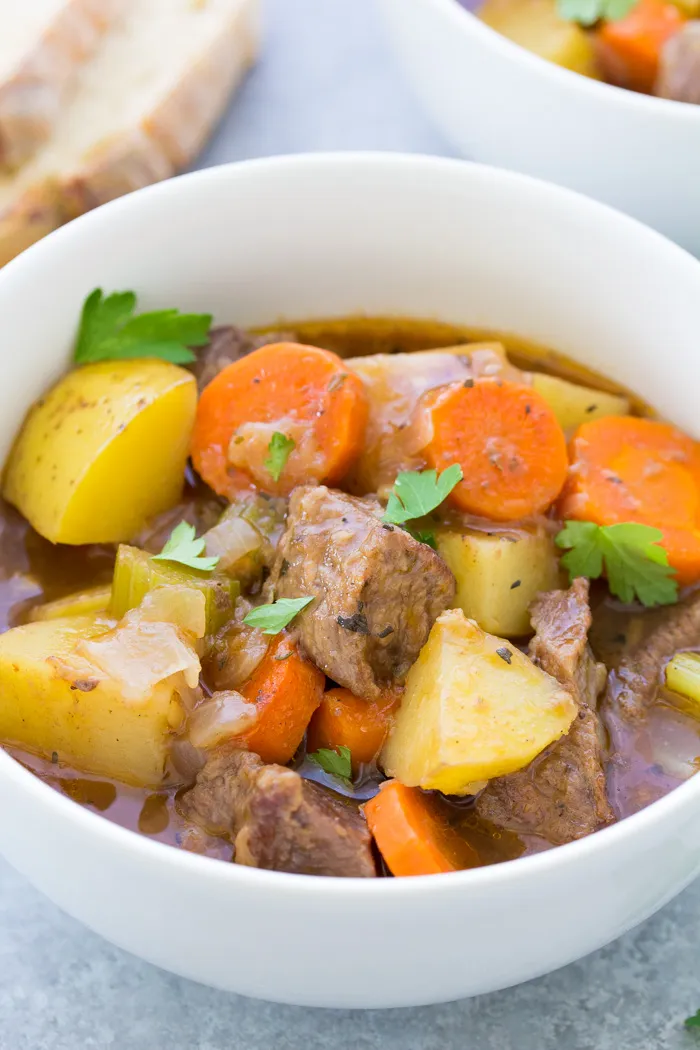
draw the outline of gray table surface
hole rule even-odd
[[[700,881],[640,928],[592,956],[550,976],[509,991],[439,1007],[362,1013],[311,1010],[273,1005],[222,994],[162,972],[114,948],[61,913],[0,860],[0,1050],[81,1050],[87,1048],[130,1050],[428,1050],[687,1050],[700,1045],[700,1039],[683,1029],[683,1017],[700,1007]],[[418,109],[397,72],[369,0],[267,0],[265,55],[231,108],[201,163],[207,165],[247,157],[308,150],[365,148],[441,153],[452,152]]]

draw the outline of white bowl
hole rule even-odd
[[[379,0],[399,55],[417,93],[444,132],[465,155],[487,163],[546,178],[598,198],[645,221],[700,256],[700,107],[650,97],[594,81],[551,64],[499,35],[460,6],[456,0]]]
[[[85,216],[36,245],[0,272],[0,304],[4,373],[0,391],[0,459],[5,456],[26,408],[66,367],[81,302],[91,288],[136,289],[144,306],[213,311],[217,321],[245,324],[358,313],[414,315],[511,331],[557,348],[632,387],[685,428],[698,432],[697,400],[700,263],[647,228],[583,197],[516,175],[455,161],[403,156],[342,154],[256,161],[196,173],[134,194]],[[231,865],[174,849],[122,829],[58,794],[0,751],[0,848],[9,861],[62,908],[118,945],[177,974],[248,995],[299,1004],[356,1007],[388,1007],[439,1002],[512,985],[572,961],[620,935],[682,889],[700,871],[700,777],[628,820],[577,843],[495,867],[440,876],[387,880],[344,880],[285,875]]]

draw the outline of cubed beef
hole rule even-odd
[[[494,824],[522,834],[538,835],[554,845],[577,839],[597,830],[614,819],[606,794],[601,727],[596,709],[598,696],[605,682],[605,668],[594,660],[587,639],[591,618],[588,602],[588,581],[578,578],[569,590],[548,592],[540,596],[531,607],[532,622],[536,632],[530,646],[530,654],[534,661],[571,693],[579,707],[578,715],[567,734],[547,749],[522,771],[491,781],[476,801],[478,815]]]
[[[336,682],[362,697],[377,697],[386,687],[402,682],[425,642],[437,616],[452,605],[456,590],[452,572],[434,551],[397,526],[381,523],[379,505],[319,486],[298,488],[292,493],[286,531],[280,542],[271,581],[277,598],[311,596],[316,600],[294,621],[302,644],[318,667]]]
[[[661,684],[662,674],[666,664],[678,650],[700,646],[700,594],[696,593],[680,603],[657,610],[653,613],[654,627],[637,643],[624,650],[616,669],[610,672],[604,704],[605,712],[614,711],[625,720],[638,721],[645,717],[648,707],[654,700]]]
[[[230,836],[234,844],[236,863],[285,872],[344,877],[372,877],[376,875],[369,831],[362,815],[352,806],[319,785],[303,779],[298,773],[280,765],[266,765],[254,754],[239,750],[213,753],[199,774],[195,786],[184,795],[180,803],[183,815],[211,834]]]

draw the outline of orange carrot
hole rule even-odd
[[[418,408],[418,431],[431,436],[424,450],[429,465],[441,471],[455,462],[461,465],[464,477],[451,492],[449,500],[461,510],[498,521],[515,520],[542,512],[557,498],[566,478],[568,463],[564,433],[552,410],[542,396],[528,386],[491,378],[481,378],[464,384],[456,383],[428,393]]]
[[[407,787],[395,779],[384,783],[376,796],[367,802],[364,807],[366,820],[384,860],[394,876],[411,876],[441,873],[479,865],[478,854],[439,816],[431,799],[418,788]]]
[[[619,86],[643,92],[651,92],[654,86],[662,50],[667,40],[678,32],[686,20],[676,4],[665,0],[638,0],[624,18],[614,21],[603,21],[594,34],[598,64],[605,79]]]
[[[348,747],[351,753],[353,769],[356,773],[361,764],[370,762],[375,759],[382,747],[389,729],[391,714],[398,704],[399,697],[396,693],[388,692],[378,700],[372,701],[357,697],[346,688],[335,688],[326,692],[318,709],[310,722],[307,741],[307,750],[312,752],[322,748],[336,750],[341,746]]]
[[[275,495],[287,495],[295,485],[307,481],[336,483],[343,477],[361,448],[367,415],[367,401],[362,380],[348,369],[337,355],[319,348],[290,343],[279,343],[263,347],[224,368],[201,393],[191,447],[192,460],[199,474],[217,493],[230,499],[255,485]],[[278,480],[267,464],[270,442],[275,432],[294,442],[293,450],[282,461]]]
[[[678,582],[683,585],[700,580],[700,444],[670,425],[650,420],[625,416],[603,418],[580,425],[571,442],[570,451],[572,466],[559,506],[561,517],[590,521],[600,525],[637,522],[659,528],[663,534],[662,544],[667,551],[670,563],[677,571]]]
[[[322,700],[326,676],[301,654],[293,641],[284,633],[273,641],[258,667],[240,690],[246,700],[255,704],[259,713],[253,727],[237,739],[236,743],[258,754],[264,762],[285,764],[290,761],[301,742],[310,720]]]

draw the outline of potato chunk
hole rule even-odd
[[[561,583],[559,560],[552,535],[542,524],[533,523],[531,527],[487,532],[470,528],[445,528],[438,531],[436,536],[438,551],[454,574],[457,582],[456,605],[470,618],[474,619],[483,630],[507,637],[523,636],[531,631],[528,607],[538,592],[556,589]]]
[[[441,614],[407,679],[405,694],[380,760],[386,773],[407,785],[459,795],[470,793],[472,783],[508,774],[526,766],[539,752],[568,731],[578,709],[570,694],[515,647],[485,632],[456,609]]]
[[[492,28],[521,46],[547,60],[578,73],[600,79],[597,69],[593,42],[591,36],[575,22],[565,20],[558,15],[556,0],[485,0],[479,10],[479,17]]]
[[[158,788],[165,780],[171,737],[183,724],[186,712],[180,694],[186,695],[188,683],[196,682],[200,662],[171,624],[130,622],[128,617],[117,628],[100,616],[81,616],[42,621],[15,628],[0,636],[0,740],[3,744],[20,747],[48,759],[56,752],[59,760],[83,772],[112,777],[134,785]]]
[[[630,402],[628,398],[569,382],[558,377],[542,373],[533,373],[532,384],[535,390],[543,396],[555,413],[560,424],[565,431],[572,431],[585,422],[606,416],[617,415],[627,415],[630,411]]]
[[[102,362],[74,369],[31,408],[8,461],[4,485],[4,497],[16,506],[40,534],[55,543],[78,544],[125,541],[137,533],[148,519],[175,504],[180,497],[196,407],[196,381],[190,372],[162,360],[139,359]]]

